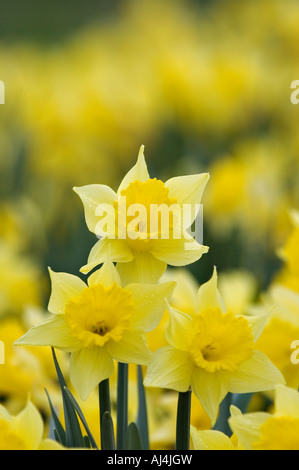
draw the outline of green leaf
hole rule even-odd
[[[64,388],[66,385],[64,378],[58,363],[55,352],[52,346],[52,352],[57,375],[61,390],[63,402],[65,425],[66,443],[66,447],[77,448],[84,448],[84,442],[83,437],[78,419],[75,409],[71,401]]]
[[[85,448],[89,448],[89,449],[91,448],[91,444],[88,436],[86,434],[83,438],[84,442],[84,446]]]
[[[86,420],[82,411],[79,405],[70,391],[67,387],[64,387],[64,389],[67,394],[77,413],[87,433],[87,436],[89,440],[89,444],[95,449],[99,449],[94,438],[87,424]]]
[[[60,441],[60,437],[56,429],[57,428],[53,428],[53,432],[55,440],[59,443],[62,444],[61,439]]]
[[[142,450],[142,446],[140,434],[137,426],[135,422],[131,422],[127,428],[126,436],[125,441],[125,450]]]
[[[45,389],[49,404],[54,425],[55,425],[55,428],[53,428],[54,435],[56,440],[64,446],[66,446],[66,436],[65,431],[57,415],[47,390]]]
[[[103,414],[102,419],[102,424],[101,422],[102,427],[101,429],[102,441],[102,450],[114,450],[116,449],[115,444],[115,439],[113,421],[111,415],[109,411],[107,411]]]

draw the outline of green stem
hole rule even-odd
[[[117,450],[124,450],[125,444],[125,439],[127,430],[128,422],[128,364],[122,363],[118,363],[118,373],[117,396]]]
[[[233,394],[232,397],[232,404],[238,408],[240,409],[240,410],[243,414],[246,413],[251,400],[253,395],[253,393],[244,393],[240,394]]]
[[[190,444],[190,425],[191,403],[191,389],[186,392],[179,392],[177,410],[176,436],[176,450],[189,450]]]
[[[138,385],[138,411],[136,423],[139,430],[143,448],[143,450],[149,450],[149,432],[148,427],[147,408],[145,391],[143,383],[143,378],[142,369],[140,365],[137,366],[138,377],[137,381]]]
[[[106,379],[99,383],[99,397],[100,419],[101,439],[102,449],[103,447],[103,437],[102,433],[103,427],[102,423],[103,419],[103,415],[108,411],[111,414],[110,390],[110,388],[109,379]]]

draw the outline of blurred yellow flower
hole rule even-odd
[[[291,356],[293,351],[291,345],[293,341],[299,339],[299,293],[291,290],[284,286],[274,283],[269,289],[264,296],[264,301],[260,307],[264,309],[271,309],[271,313],[269,316],[263,332],[256,344],[257,349],[265,353],[282,373],[288,386],[298,388],[299,384],[299,370],[297,365],[291,363]]]
[[[25,322],[18,317],[7,317],[0,322],[0,339],[3,341],[5,353],[5,360],[0,369],[0,393],[10,411],[15,412],[19,411],[24,405],[30,392],[31,400],[45,415],[48,414],[48,403],[45,391],[45,387],[51,395],[55,407],[60,399],[60,394],[57,383],[56,374],[51,351],[40,348],[18,348],[14,346],[14,342],[26,332]],[[66,358],[59,355],[62,370],[65,370]],[[43,316],[38,316],[40,321]]]
[[[41,304],[43,285],[40,267],[35,263],[31,257],[23,255],[17,251],[8,244],[0,242],[0,317],[5,315],[16,314],[21,315],[25,307],[30,305],[37,306]]]
[[[232,311],[236,314],[246,314],[255,301],[255,299],[258,289],[256,278],[248,271],[239,269],[240,270],[230,270],[219,274],[219,278],[218,285],[228,310]]]
[[[64,448],[54,440],[48,438],[44,438],[44,426],[42,417],[34,405],[28,399],[28,401],[24,409],[18,415],[12,415],[6,410],[4,406],[0,405],[0,450],[63,450]]]

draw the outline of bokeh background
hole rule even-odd
[[[209,253],[189,268],[199,283],[207,281],[215,264],[219,273],[242,272],[255,283],[257,293],[266,288],[281,268],[282,262],[277,253],[292,229],[289,211],[299,207],[299,107],[290,103],[291,82],[299,78],[299,3],[295,0],[226,0],[119,0],[53,1],[49,2],[13,0],[1,3],[0,28],[0,78],[6,86],[6,104],[0,106],[0,317],[17,318],[27,312],[32,323],[46,307],[49,293],[48,265],[54,270],[77,274],[95,241],[85,224],[82,205],[72,187],[94,183],[108,184],[116,189],[122,177],[135,163],[140,145],[145,144],[145,155],[151,176],[165,180],[173,176],[208,171],[211,177],[204,194],[204,243],[210,247]],[[1,393],[4,397],[17,387],[12,385]]]

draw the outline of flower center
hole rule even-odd
[[[238,317],[231,313],[224,313],[218,308],[208,308],[203,310],[193,318],[194,334],[190,344],[190,351],[196,365],[210,372],[218,370],[234,370],[244,361],[252,356],[253,352],[253,337],[247,320],[243,317]]]
[[[149,251],[155,239],[168,239],[173,237],[174,226],[177,226],[180,216],[180,208],[176,198],[169,198],[169,190],[162,181],[155,179],[149,179],[144,182],[136,181],[129,184],[127,188],[121,191],[121,195],[119,199],[115,204],[116,214],[117,234],[122,233],[122,238],[126,239],[132,249],[139,251]]]
[[[65,310],[65,321],[72,331],[73,335],[81,341],[84,346],[102,346],[109,340],[119,341],[128,329],[130,324],[130,318],[134,311],[134,307],[131,293],[123,289],[115,283],[108,287],[100,284],[85,288],[81,295],[70,300],[67,304]]]

